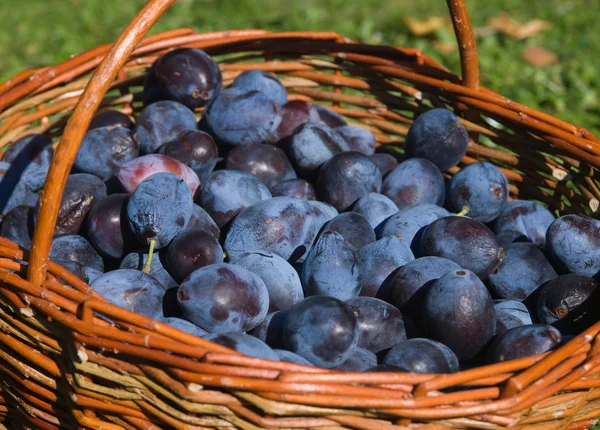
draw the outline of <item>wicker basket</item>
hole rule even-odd
[[[374,132],[381,150],[400,147],[415,114],[432,107],[447,106],[459,112],[473,139],[461,166],[481,159],[497,163],[510,181],[511,196],[541,200],[558,212],[594,213],[598,210],[600,142],[587,131],[507,99],[479,85],[476,46],[463,0],[448,0],[460,48],[464,76],[459,78],[415,49],[357,44],[334,33],[273,33],[252,30],[199,34],[184,28],[141,39],[174,0],[150,0],[131,22],[114,46],[102,46],[76,56],[58,66],[25,71],[0,86],[0,148],[33,131],[61,137],[41,198],[41,208],[30,254],[0,237],[0,421],[10,428],[61,429],[208,429],[307,428],[316,429],[469,428],[584,429],[595,423],[600,409],[600,324],[596,324],[554,352],[447,375],[392,373],[347,373],[251,358],[107,303],[78,278],[48,259],[60,198],[79,145],[93,113],[103,106],[131,113],[140,109],[140,88],[146,68],[158,56],[175,46],[202,48],[220,61],[226,85],[243,70],[256,67],[278,74],[292,98],[330,103],[333,109]]]

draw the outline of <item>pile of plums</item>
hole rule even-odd
[[[376,150],[376,139],[368,129],[350,123],[332,109],[289,98],[277,77],[259,70],[244,71],[225,90],[217,63],[200,49],[176,49],[157,59],[148,72],[143,90],[143,108],[136,119],[114,110],[98,111],[84,136],[60,205],[51,258],[87,282],[109,302],[252,356],[348,371],[397,371],[441,373],[547,352],[595,321],[600,265],[600,220],[571,214],[558,218],[539,202],[509,199],[507,178],[490,162],[470,163],[447,181],[443,173],[463,160],[469,140],[467,131],[452,111],[438,107],[417,116],[406,137],[404,159]],[[1,235],[29,250],[39,208],[39,196],[54,152],[51,140],[43,135],[29,135],[8,146],[0,163]]]

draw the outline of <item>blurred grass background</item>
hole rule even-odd
[[[598,28],[600,0],[467,0],[474,27],[479,29],[478,43],[483,84],[507,97],[590,129],[595,135],[600,135],[600,35]],[[152,33],[189,25],[198,31],[248,28],[257,28],[273,30],[331,30],[364,42],[416,47],[459,74],[459,55],[451,45],[454,37],[450,26],[441,26],[425,36],[416,36],[406,23],[407,17],[422,21],[433,16],[446,18],[448,14],[445,0],[180,0],[158,23]],[[104,43],[113,41],[145,0],[1,0],[0,5],[3,26],[0,32],[0,82],[26,68],[58,63],[71,55]],[[551,27],[521,41],[501,32],[486,31],[490,18],[499,17],[503,13],[521,24],[536,19],[547,20]],[[536,68],[522,57],[524,50],[536,46],[556,54],[557,62]]]

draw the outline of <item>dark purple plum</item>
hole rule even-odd
[[[196,118],[192,110],[180,103],[168,100],[162,100],[151,104],[142,109],[134,129],[135,136],[139,143],[141,152],[145,154],[157,152],[162,145],[173,140],[181,133],[188,130],[195,130],[197,126]]]
[[[76,261],[82,265],[91,267],[103,272],[104,270],[104,264],[101,257],[91,245],[83,236],[75,235],[66,235],[53,239],[50,257],[53,260],[61,260]]]
[[[5,161],[0,161],[0,215],[4,215],[19,206],[24,205],[24,202],[29,191],[28,191],[24,181],[19,180],[23,172]]]
[[[334,111],[324,106],[318,105],[314,105],[318,113],[320,121],[330,127],[339,127],[347,125],[346,121],[341,115]]]
[[[332,297],[322,296],[315,296],[306,298],[292,307],[288,312],[284,327],[284,341],[288,350],[297,354],[319,367],[330,368],[336,367],[348,359],[358,342],[359,331],[357,320],[347,305],[343,302]],[[329,318],[324,318],[325,314]]]
[[[359,328],[359,334],[358,347],[364,348],[375,353],[379,352],[392,347],[407,338],[403,317],[399,310],[390,304],[378,299],[370,297],[359,297],[351,299],[345,301],[357,319]]]
[[[414,256],[407,244],[395,236],[388,236],[365,246],[358,251],[358,261],[359,281],[361,289],[360,295],[363,296],[375,297],[379,289],[385,280],[392,272],[401,267],[414,260]]]
[[[153,103],[164,100],[168,99],[166,95],[162,91],[159,85],[155,74],[156,64],[158,62],[158,58],[152,64],[146,71],[143,88],[142,98],[143,106],[145,107]]]
[[[134,236],[129,226],[126,212],[129,194],[112,194],[100,200],[89,213],[87,217],[87,236],[90,242],[100,254],[106,258],[119,259],[123,258],[133,247],[138,247]]]
[[[180,282],[186,278],[193,272],[202,267],[223,262],[223,249],[217,240],[211,234],[201,230],[186,229],[177,235],[173,240],[166,248],[164,254],[164,265],[173,278]]]
[[[466,154],[469,141],[468,131],[453,112],[444,108],[438,108],[427,111],[418,116],[410,128],[405,141],[405,151],[407,156],[411,158],[424,158],[434,163],[441,171],[445,171],[459,163]]]
[[[476,356],[495,334],[496,328],[496,317],[492,298],[482,282],[473,272],[463,269],[449,272],[432,284],[425,296],[423,310],[423,325],[428,338],[443,343],[451,349],[459,359],[470,359]]]
[[[442,206],[445,198],[445,184],[444,179],[439,169],[430,161],[420,158],[416,158],[407,160],[398,165],[393,171],[389,173],[383,182],[381,193],[388,197],[401,209],[410,206],[426,203]]]
[[[314,365],[304,358],[292,352],[286,350],[278,349],[274,349],[274,351],[278,356],[280,361],[288,362],[307,366],[314,367]]]
[[[33,233],[32,229],[33,225],[33,208],[26,206],[17,206],[4,216],[0,225],[0,236],[10,240],[14,242],[25,249],[30,249],[32,241],[31,240]]]
[[[233,264],[239,265],[259,276],[264,282],[269,293],[269,312],[274,312],[280,310],[287,310],[304,298],[304,294],[301,281],[299,276],[295,269],[285,260],[276,254],[271,253],[264,251],[253,251],[243,253],[230,261]]]
[[[339,211],[343,211],[347,209],[352,205],[360,198],[372,192],[381,192],[382,180],[380,172],[376,165],[366,156],[357,152],[344,152],[333,157],[322,166],[316,186],[317,193],[320,197],[320,199],[332,205]]]
[[[529,238],[524,234],[516,230],[505,230],[495,235],[500,245],[504,248],[508,246],[513,243],[530,242]]]
[[[307,177],[314,175],[323,164],[330,160],[333,156],[350,150],[346,141],[333,129],[324,124],[310,123],[305,123],[298,128],[290,138],[289,147],[289,153],[290,159],[298,174]]]
[[[545,324],[552,324],[565,317],[589,298],[596,290],[599,286],[598,281],[586,276],[578,274],[566,274],[558,277],[545,284],[542,288],[537,300],[537,314],[541,322]]]
[[[452,350],[442,343],[430,339],[420,338],[415,338],[407,340],[403,340],[392,348],[386,355],[383,361],[383,365],[397,366],[413,373],[434,374],[441,374],[454,373],[459,371],[459,362],[457,356]]]
[[[253,357],[272,360],[279,361],[278,355],[265,343],[255,337],[243,333],[235,332],[228,332],[226,333],[217,333],[209,334],[205,337],[208,340],[234,350],[248,356]]]
[[[297,178],[296,174],[289,160],[283,150],[275,146],[266,144],[250,144],[239,146],[233,149],[227,154],[226,161],[226,168],[232,170],[237,170],[249,173],[256,177],[269,188],[274,186],[281,182]]]
[[[359,213],[365,217],[373,229],[374,229],[385,220],[398,212],[398,208],[392,200],[382,194],[376,193],[369,193],[357,200],[357,201],[352,208],[353,212]]]
[[[477,162],[467,166],[454,175],[448,185],[446,195],[446,204],[451,211],[460,212],[466,207],[469,209],[468,216],[473,219],[485,223],[492,221],[500,215],[506,206],[509,193],[507,180],[503,173],[493,164],[488,162]]]
[[[270,313],[254,328],[248,331],[248,334],[257,338],[269,345],[270,347],[274,348],[285,349],[284,340],[284,326],[287,315],[287,311],[276,311],[271,313]]]
[[[110,303],[128,310],[157,320],[161,320],[163,316],[162,307],[162,301],[164,293],[164,288],[155,278],[138,270],[124,269],[108,272],[96,278],[90,285],[93,289]]]
[[[257,250],[262,250],[277,254],[291,263],[295,262],[302,258],[310,248],[320,227],[315,209],[308,201],[289,197],[277,197],[261,201],[243,210],[234,220],[228,233],[223,247],[231,259],[235,259],[240,253]]]
[[[556,272],[541,250],[534,243],[515,243],[506,247],[504,251],[504,257],[502,262],[496,271],[490,274],[487,282],[491,292],[496,297],[503,299],[524,300],[540,286],[548,281],[554,279],[558,276]]]
[[[285,139],[292,135],[298,127],[308,122],[317,122],[320,120],[318,110],[310,103],[299,100],[292,100],[284,104],[282,108],[282,119],[277,131],[277,136],[279,140]]]
[[[376,241],[375,232],[365,217],[359,213],[353,212],[343,212],[332,219],[323,227],[323,232],[337,232],[357,250],[368,244]]]
[[[117,126],[110,126],[106,127],[94,128],[86,133],[82,141],[75,160],[74,167],[78,172],[94,174],[104,180],[108,179],[117,173],[120,167],[124,164],[138,157],[139,153],[139,143],[134,138],[132,131],[128,128]]]
[[[183,163],[192,169],[197,175],[201,183],[204,184],[209,175],[212,173],[219,160],[218,147],[211,135],[205,132],[198,130],[189,130],[181,132],[177,137],[161,146],[157,151],[161,154],[170,157]]]
[[[185,319],[201,327],[211,333],[221,333],[233,331],[247,331],[255,327],[266,317],[269,304],[269,298],[268,291],[263,281],[256,275],[240,266],[226,263],[221,263],[203,267],[193,272],[180,285],[177,296],[179,304]]]
[[[171,51],[160,57],[156,62],[154,70],[155,79],[162,93],[168,98],[183,104],[192,109],[204,106],[220,93],[222,84],[221,72],[216,62],[202,50],[190,48],[179,48]]]
[[[363,127],[351,125],[337,127],[336,130],[347,142],[351,151],[359,152],[367,156],[375,154],[376,142],[375,136],[370,131]]]
[[[372,352],[366,349],[357,346],[351,353],[349,357],[342,363],[333,369],[344,372],[365,372],[377,365],[377,356]]]
[[[454,261],[462,267],[475,273],[480,279],[484,279],[498,268],[504,257],[504,251],[499,245],[494,234],[483,224],[469,218],[457,216],[447,216],[434,221],[423,231],[421,239],[421,253],[425,256],[438,256]]]
[[[71,273],[78,277],[81,280],[89,284],[89,280],[84,266],[76,261],[62,260],[54,260],[55,263],[62,267],[66,269]],[[67,282],[58,277],[59,282],[64,283],[62,284],[67,284]]]
[[[368,372],[383,373],[383,372],[388,373],[405,373],[409,372],[409,370],[399,366],[397,366],[386,364],[380,364],[368,370]]]
[[[313,186],[307,181],[303,179],[290,179],[285,181],[284,181],[277,184],[270,189],[273,197],[284,196],[292,197],[307,200],[316,200],[316,195]]]
[[[381,173],[382,177],[383,177],[395,169],[399,164],[398,160],[393,155],[385,153],[375,153],[369,157],[377,166]]]
[[[327,222],[339,215],[339,212],[331,205],[327,203],[316,200],[308,200],[308,202],[314,209],[318,217],[318,221],[319,229]]]
[[[168,317],[161,320],[163,323],[178,329],[192,335],[205,338],[208,334],[205,330],[197,326],[186,320],[175,317]]]
[[[358,258],[356,250],[342,235],[334,231],[324,231],[309,252],[302,266],[301,278],[306,296],[321,295],[333,297],[343,300],[359,296],[360,288],[358,278]]]
[[[178,284],[164,267],[160,258],[157,255],[156,258],[152,258],[150,264],[150,269],[147,273],[155,278],[163,287],[165,291],[171,288],[176,288]],[[126,255],[121,262],[119,268],[122,269],[130,269],[142,271],[148,259],[148,253],[141,251],[133,252]]]
[[[105,109],[96,112],[93,117],[88,127],[88,131],[96,128],[117,126],[132,129],[134,124],[130,116],[122,112],[115,110],[109,109]]]
[[[220,236],[220,230],[210,215],[199,205],[194,203],[193,208],[192,215],[189,222],[184,229],[201,230],[206,232],[212,235],[215,239],[219,240]]]
[[[518,326],[511,329],[498,336],[491,344],[486,353],[486,361],[490,364],[501,362],[543,353],[553,349],[562,343],[562,337],[559,331],[552,326],[540,324]]]
[[[565,215],[555,220],[549,227],[546,234],[546,250],[559,269],[564,271],[592,277],[600,274],[600,220],[578,215]]]
[[[499,335],[515,327],[532,324],[532,320],[529,312],[526,306],[522,302],[515,300],[509,300],[502,299],[498,300],[494,300],[494,305],[496,317],[496,335]]]
[[[498,234],[507,230],[512,230],[520,232],[529,238],[530,241],[541,247],[546,244],[546,231],[555,219],[554,215],[546,208],[537,202],[520,200],[515,199],[508,203],[502,212],[495,221],[494,226],[495,233]]]
[[[251,174],[246,172],[231,170],[219,170],[212,173],[202,188],[200,196],[200,205],[213,219],[219,228],[227,224],[246,208],[260,202],[271,198],[271,194],[266,186],[257,178]]]
[[[264,93],[257,91],[249,91],[239,88],[229,88],[220,93],[206,109],[203,117],[209,130],[219,141],[233,146],[262,143],[271,143],[277,141],[277,135],[276,131],[281,121],[282,107]]]
[[[280,105],[286,104],[287,100],[287,94],[286,90],[279,80],[273,75],[264,71],[256,69],[252,69],[243,72],[237,76],[232,84],[232,87],[237,88],[243,91],[258,91],[263,93]]]
[[[46,136],[39,134],[31,134],[21,138],[13,143],[7,148],[2,157],[2,161],[11,164],[12,168],[20,174],[20,180],[28,191],[35,192],[41,189],[46,179],[54,152],[51,140]]]

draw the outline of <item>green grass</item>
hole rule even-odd
[[[483,84],[505,96],[587,128],[600,136],[600,37],[597,26],[597,18],[600,14],[600,2],[587,0],[467,0],[474,26],[481,27],[486,25],[488,18],[505,11],[521,22],[536,18],[551,21],[552,28],[530,39],[519,41],[500,35],[482,37],[478,41]],[[159,22],[153,32],[185,26],[204,31],[240,28],[258,28],[274,30],[332,30],[360,41],[417,47],[454,71],[459,72],[458,53],[442,55],[434,49],[432,42],[453,40],[451,30],[441,29],[434,36],[417,38],[410,34],[403,20],[406,15],[419,19],[434,15],[447,16],[445,0],[259,0],[180,0]],[[114,40],[138,8],[143,4],[143,0],[3,0],[0,4],[0,15],[3,19],[0,35],[0,82],[27,67],[53,64],[83,50]],[[522,50],[529,45],[539,45],[557,54],[560,60],[557,64],[542,68],[532,67],[521,58]]]

